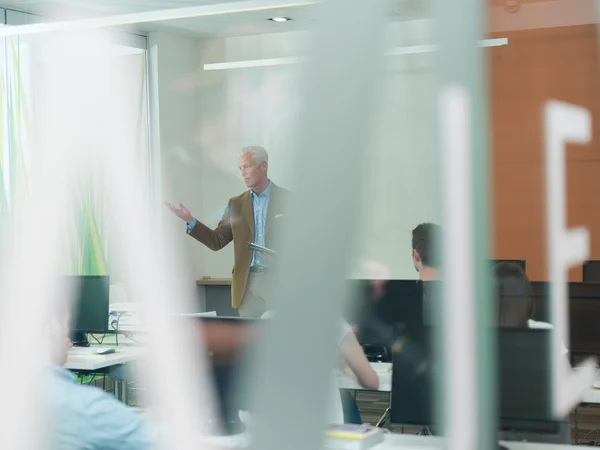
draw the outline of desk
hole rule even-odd
[[[380,383],[377,391],[382,392],[391,392],[392,364],[390,363],[371,363],[371,365],[377,373],[379,377]],[[337,376],[338,387],[342,389],[355,390],[371,390],[359,384],[357,380],[343,373],[338,371]]]
[[[70,349],[67,356],[67,360],[64,366],[67,369],[75,371],[95,371],[130,362],[140,358],[143,354],[144,350],[138,347],[128,347],[124,346],[116,347],[116,352],[108,355],[101,355],[95,354],[99,347],[95,346],[89,347],[74,347]]]
[[[444,448],[444,439],[440,437],[396,434],[389,433],[385,438],[384,442],[372,448],[374,450],[440,450]],[[522,443],[523,442],[501,442],[508,450],[573,450],[575,446],[552,444]]]
[[[144,348],[129,346],[120,346],[115,348],[117,352],[107,355],[98,355],[95,351],[105,346],[92,346],[90,347],[74,347],[70,349],[67,355],[67,360],[64,366],[67,369],[76,372],[93,373],[102,372],[105,376],[107,370],[112,367],[134,361],[142,357],[145,352]],[[126,380],[113,380],[115,391],[115,396],[120,400],[127,404],[127,384]]]
[[[212,286],[231,286],[232,282],[232,278],[217,278],[205,277],[207,278],[198,279],[196,282],[197,285]]]
[[[589,388],[584,394],[582,398],[581,402],[585,404],[599,404],[600,406],[600,389],[596,389],[592,387]]]

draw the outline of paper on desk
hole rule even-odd
[[[372,368],[378,373],[386,373],[391,372],[392,368],[392,367],[391,363],[371,363]]]

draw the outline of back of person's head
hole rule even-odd
[[[439,269],[441,264],[438,252],[436,246],[439,245],[439,240],[441,236],[441,228],[439,225],[431,223],[420,223],[412,232],[412,239],[413,259],[415,264],[415,268],[419,271],[421,266]]]
[[[495,276],[497,310],[498,314],[497,319],[497,326],[511,328],[528,328],[528,320],[532,318],[534,314],[534,307],[533,290],[527,276],[523,270],[518,264],[507,262],[496,263],[494,270]]]

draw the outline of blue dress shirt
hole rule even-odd
[[[254,243],[261,246],[265,247],[265,231],[267,212],[271,187],[271,183],[269,179],[268,185],[262,193],[258,194],[251,190],[250,192],[252,197],[254,222]],[[250,267],[257,265],[262,266],[266,266],[267,262],[256,252],[253,252]],[[186,225],[188,233],[195,227],[197,220],[193,217],[191,222]]]
[[[265,229],[268,205],[270,195],[271,183],[270,180],[266,188],[262,193],[258,194],[251,190],[251,194],[253,203],[254,227],[254,243],[261,246],[265,247]],[[267,262],[262,258],[258,252],[253,252],[253,255],[251,263],[251,267],[257,265],[266,266]]]
[[[109,394],[94,386],[76,384],[75,376],[71,372],[61,367],[55,366],[51,368],[46,392],[49,397],[49,411],[51,419],[53,445],[49,447],[55,450],[147,450],[153,447],[155,439],[145,418]]]

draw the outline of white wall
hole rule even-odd
[[[161,32],[151,32],[149,36],[150,69],[151,113],[153,147],[159,154],[161,186],[159,194],[164,201],[181,202],[194,211],[200,210],[202,203],[201,191],[202,185],[199,173],[201,153],[196,150],[194,141],[199,112],[194,81],[198,68],[197,40]],[[202,257],[191,244],[185,232],[185,225],[163,208],[161,217],[165,232],[165,243],[184,249],[184,266],[190,268],[189,277],[194,277],[204,270]],[[150,226],[161,226],[160,222]]]
[[[241,146],[264,145],[270,153],[270,177],[276,183],[296,191],[301,190],[304,183],[310,182],[309,175],[295,174],[291,164],[293,151],[302,151],[294,146],[294,128],[301,104],[303,65],[290,65],[232,70],[204,71],[203,64],[210,63],[305,55],[311,36],[304,31],[269,35],[241,37],[195,42],[191,39],[160,33],[150,33],[150,47],[158,48],[160,143],[163,172],[163,198],[186,204],[193,214],[210,226],[216,226],[230,197],[243,192],[245,188],[238,174],[237,159]],[[393,278],[416,278],[411,258],[410,232],[421,221],[437,221],[440,215],[437,201],[438,177],[435,156],[435,83],[432,53],[399,57],[386,57],[376,114],[373,121],[370,157],[365,163],[366,183],[357,183],[356,191],[347,193],[356,197],[358,208],[362,197],[365,205],[362,215],[361,232],[355,243],[358,259],[375,260],[389,267]],[[230,277],[233,258],[232,245],[215,253],[185,236],[183,231],[166,236],[185,248],[185,254],[195,276]],[[430,22],[422,21],[396,25],[384,31],[387,47],[430,44]],[[355,263],[349,263],[349,272],[355,276],[367,276]],[[332,178],[343,176],[332,167]],[[327,151],[328,143],[323,143],[323,151]]]
[[[369,163],[364,165],[369,179],[364,185],[357,183],[356,190],[347,194],[366,199],[360,233],[356,243],[358,258],[375,260],[389,266],[394,278],[416,278],[411,258],[410,232],[420,221],[438,221],[440,215],[437,201],[437,167],[435,157],[435,83],[432,53],[407,56],[385,58],[386,72],[382,76],[382,89],[373,128]],[[291,151],[302,151],[294,147],[294,128],[302,97],[302,65],[287,65],[270,67],[198,72],[197,81],[200,108],[194,143],[191,152],[194,163],[180,168],[176,177],[186,178],[194,192],[181,192],[182,198],[193,207],[193,212],[208,225],[216,225],[230,197],[245,190],[237,172],[237,156],[240,148],[246,145],[264,145],[270,153],[270,176],[275,183],[298,192],[310,179],[294,173],[291,163]],[[221,39],[198,42],[199,64],[304,55],[310,36],[303,32]],[[216,253],[212,252],[195,243],[190,243],[191,252],[201,257],[195,267],[197,276],[227,277],[231,275],[232,246]],[[385,30],[388,47],[429,44],[430,22],[422,21],[397,25]],[[349,270],[356,276],[366,276],[364,271]],[[332,167],[332,178],[343,176]],[[323,142],[323,151],[327,151],[328,144]]]

